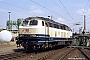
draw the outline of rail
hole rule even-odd
[[[84,50],[84,48],[82,49],[78,48],[88,60],[90,60],[90,56],[88,52],[86,54],[85,49],[87,50],[90,50],[85,48]],[[89,51],[89,52],[90,52],[90,51]]]

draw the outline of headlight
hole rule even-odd
[[[20,34],[19,37],[36,37],[36,35],[34,34],[29,34],[31,35],[27,34],[29,35],[25,34],[26,35]]]
[[[25,35],[19,35],[19,37],[23,37]]]
[[[36,37],[36,35],[32,34],[34,35],[30,35],[30,37]]]

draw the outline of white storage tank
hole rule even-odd
[[[0,32],[0,41],[11,41],[12,37],[13,37],[12,33],[6,30],[4,30]]]

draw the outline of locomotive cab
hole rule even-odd
[[[39,46],[38,47],[44,43],[43,41],[42,43],[40,42],[46,39],[44,38],[50,35],[46,35],[49,33],[45,30],[49,29],[45,27],[46,25],[45,26],[45,21],[37,19],[32,19],[30,20],[24,20],[20,26],[19,27],[19,38],[17,39],[20,39],[16,42],[20,42],[20,44],[24,47],[25,47],[26,50],[26,45],[27,45],[32,48],[34,48],[35,46]]]

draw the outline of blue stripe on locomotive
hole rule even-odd
[[[48,36],[50,35],[40,34],[36,34],[37,37],[38,35],[41,41],[46,40],[51,40],[49,41],[54,40],[72,40],[72,38],[65,38],[53,37]],[[40,37],[41,36],[43,37]]]
[[[34,35],[38,36],[34,38],[34,37],[29,38],[31,37],[27,38],[19,38],[20,40],[27,41],[27,40],[30,41],[36,41],[37,44],[42,44],[46,42],[44,41],[49,41],[47,42],[53,41],[51,42],[56,41],[69,41],[67,40],[71,41],[73,39],[71,38],[65,38],[53,37],[48,36],[50,35],[40,34],[34,34]],[[31,35],[33,35],[32,33]],[[42,42],[39,42],[40,41]]]

